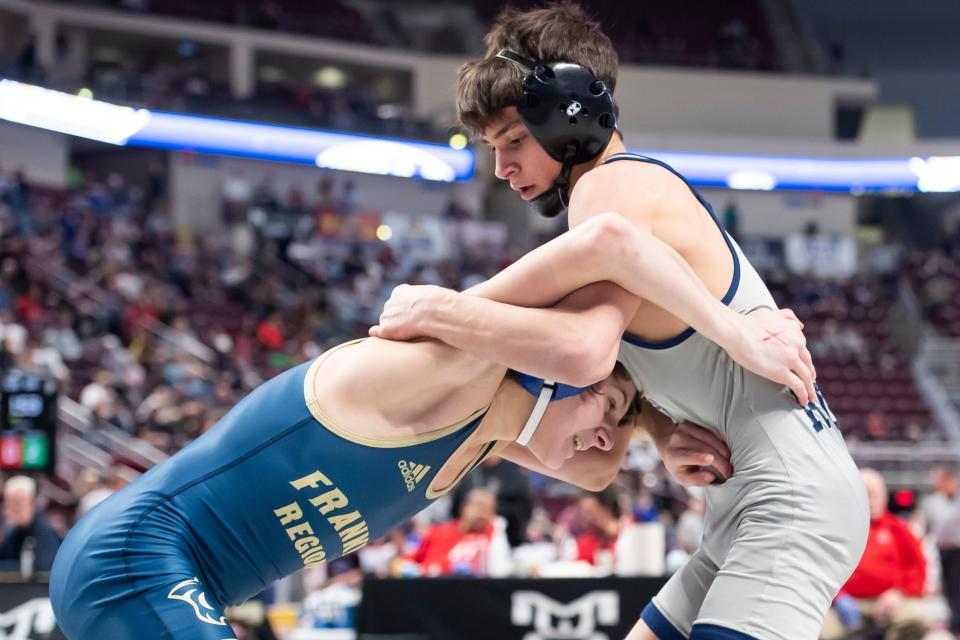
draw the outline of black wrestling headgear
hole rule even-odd
[[[495,56],[514,64],[526,73],[523,83],[523,93],[516,107],[523,123],[550,156],[562,164],[560,173],[552,187],[530,202],[545,217],[554,217],[567,207],[570,171],[574,165],[590,161],[600,155],[616,129],[616,108],[611,91],[604,82],[580,65],[564,62],[535,62],[504,48]]]

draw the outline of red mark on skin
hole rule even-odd
[[[775,333],[773,332],[769,332],[768,330],[769,335],[762,340],[766,342],[770,340],[771,339],[775,338],[779,339],[779,336],[785,331],[780,331]],[[780,340],[778,341],[782,342],[784,341]]]

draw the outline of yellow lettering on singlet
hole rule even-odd
[[[367,525],[365,521],[361,521],[361,522],[353,526],[347,528],[339,532],[342,541],[345,542],[361,535],[368,535]]]
[[[366,523],[357,526],[363,526],[364,533],[343,543],[343,549],[342,553],[345,555],[366,545],[369,540],[369,535],[366,531]]]
[[[295,489],[300,490],[306,487],[318,488],[318,483],[321,483],[326,486],[332,486],[332,483],[327,476],[318,470],[310,474],[290,482],[290,483]]]
[[[369,542],[369,532],[367,524],[358,510],[345,511],[350,502],[347,496],[340,488],[336,487],[331,479],[320,471],[316,471],[288,482],[297,492],[309,488],[321,490],[324,492],[309,498],[309,503],[325,516],[328,523],[339,536],[342,546],[342,553],[346,554],[361,548]],[[326,561],[326,552],[321,542],[322,535],[316,535],[313,526],[306,520],[292,526],[286,526],[304,519],[304,513],[297,501],[273,510],[306,567],[316,566]],[[332,513],[336,510],[344,510]]]
[[[301,538],[294,541],[294,545],[297,551],[302,555],[306,552],[316,547],[320,546],[319,539],[315,536],[306,536],[308,537]]]
[[[301,535],[308,534],[313,534],[313,529],[309,522],[306,522],[299,525],[293,527],[289,527],[286,529],[288,537],[292,540]]]
[[[334,489],[309,500],[310,504],[318,508],[321,514],[325,515],[335,509],[345,507],[349,502],[347,498],[340,489],[334,488]]]
[[[309,567],[320,565],[325,561],[326,555],[324,550],[321,548],[308,555],[303,556],[304,566]]]
[[[361,517],[358,511],[353,511],[347,514],[332,516],[327,519],[338,533],[343,527],[352,523],[361,518]]]
[[[284,526],[295,520],[301,519],[303,514],[302,510],[296,501],[290,504],[273,511],[280,519],[280,524]]]

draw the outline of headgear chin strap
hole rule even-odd
[[[554,218],[567,208],[569,200],[569,177],[573,167],[572,163],[564,161],[559,175],[551,187],[542,194],[529,201],[529,205],[544,217]]]
[[[570,385],[549,381],[519,372],[515,372],[515,378],[522,388],[530,394],[538,398],[526,423],[515,441],[522,446],[527,446],[540,424],[548,408],[550,402],[556,401],[579,395],[589,390],[591,387],[575,387]]]
[[[556,384],[552,381],[544,381],[543,385],[531,414],[516,440],[519,445],[526,447],[529,443],[538,428],[543,417],[547,410],[552,397],[556,389]]]
[[[535,62],[511,50],[503,49],[495,56],[515,64],[525,74],[521,99],[516,106],[519,116],[530,132],[552,158],[561,163],[561,170],[550,189],[531,201],[531,205],[545,217],[554,217],[568,206],[570,176],[573,166],[592,160],[601,154],[616,129],[616,108],[612,94],[604,82],[580,65],[564,62]]]

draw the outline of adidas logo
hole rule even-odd
[[[404,479],[408,492],[413,492],[417,485],[425,476],[429,471],[431,467],[428,465],[422,465],[409,461],[399,460],[398,466]]]

